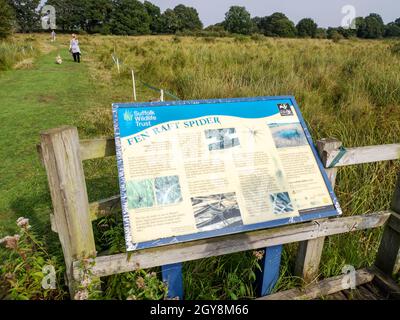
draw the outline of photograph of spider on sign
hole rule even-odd
[[[256,98],[117,104],[113,104],[113,114],[126,244],[128,251],[267,228],[342,214],[341,209],[314,147],[313,142],[294,97],[258,97]]]

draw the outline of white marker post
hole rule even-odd
[[[135,80],[134,70],[132,70],[132,78],[133,94],[133,100],[136,101],[137,101],[136,91],[136,87]]]
[[[119,58],[114,55],[116,54],[113,54],[111,55],[114,62],[117,66],[118,73],[120,74],[120,71]]]
[[[164,91],[162,88],[160,91],[161,94],[160,99],[161,102],[164,102]]]

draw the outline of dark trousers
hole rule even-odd
[[[78,51],[77,53],[73,53],[74,62],[76,62],[80,63],[80,54]]]

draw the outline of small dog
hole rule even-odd
[[[62,63],[62,59],[60,55],[59,54],[56,58],[56,64],[57,64],[61,65]]]

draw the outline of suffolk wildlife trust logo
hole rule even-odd
[[[125,121],[132,121],[134,120],[134,116],[133,112],[127,110],[126,112],[125,110],[123,117]]]
[[[156,113],[152,110],[139,110],[141,111],[126,110],[125,112],[124,110],[123,118],[125,122],[135,122],[136,127],[141,127],[143,128],[147,127],[151,127],[153,122],[157,121]]]

